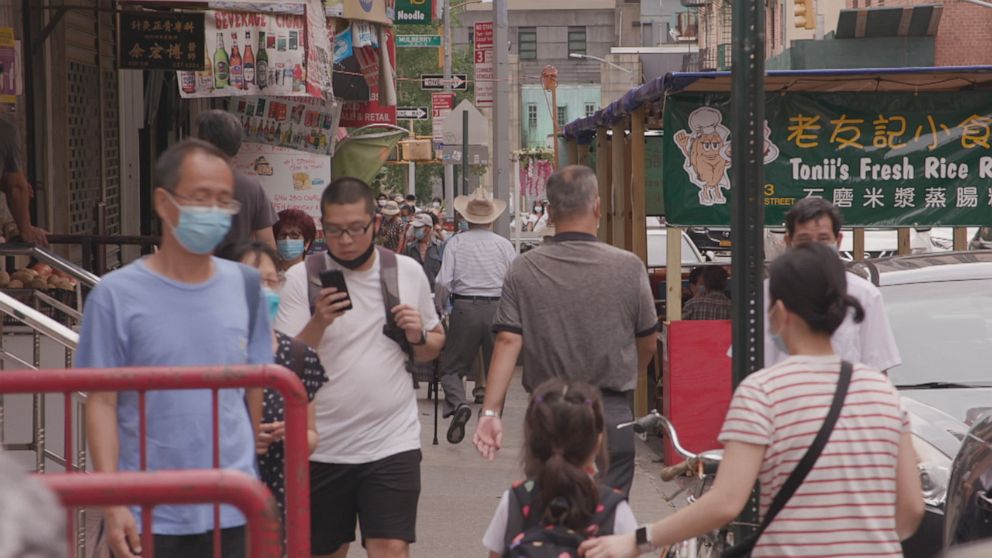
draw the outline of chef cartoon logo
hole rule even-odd
[[[673,139],[685,157],[683,167],[691,182],[699,188],[699,203],[704,206],[723,205],[728,202],[722,191],[731,189],[728,173],[732,159],[730,136],[730,131],[722,122],[722,114],[714,107],[701,107],[691,112],[688,121],[689,130],[679,130],[674,134]],[[777,159],[780,150],[771,142],[770,129],[765,122],[764,163],[766,164]]]

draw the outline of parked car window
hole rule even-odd
[[[648,267],[665,267],[667,264],[667,232],[648,231],[647,239],[648,259]],[[695,247],[684,234],[681,243],[681,260],[683,265],[693,265],[703,263],[702,259],[697,255],[697,251]]]
[[[968,384],[988,382],[988,367],[992,359],[992,279],[952,281],[887,286],[882,288],[886,310],[904,363],[888,372],[895,385],[908,385],[936,381]]]

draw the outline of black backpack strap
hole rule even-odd
[[[841,413],[853,374],[853,367],[850,362],[842,361],[836,391],[831,406],[821,427],[809,448],[776,495],[760,525],[753,535],[727,551],[722,555],[727,558],[748,555],[762,534],[788,502],[804,481],[815,464],[825,447]]]
[[[504,548],[508,549],[513,541],[513,539],[532,525],[533,516],[530,512],[533,498],[532,493],[533,481],[522,481],[515,484],[507,493],[508,503],[507,524],[504,537]]]
[[[249,316],[248,333],[247,337],[250,341],[252,337],[257,319],[258,309],[261,293],[261,284],[259,272],[243,264],[238,265],[243,277],[246,299],[248,306]]]
[[[392,308],[400,304],[398,277],[398,266],[396,253],[384,248],[376,247],[380,258],[380,280],[387,324],[393,322]]]
[[[610,487],[603,485],[599,485],[600,503],[590,523],[591,527],[596,532],[587,532],[586,535],[595,536],[611,535],[614,533],[616,512],[620,504],[626,501],[626,497],[620,492]]]
[[[305,260],[305,264],[307,275],[308,298],[309,302],[310,314],[313,315],[315,311],[316,305],[322,285],[319,277],[322,272],[327,269],[326,255],[322,253],[308,255]]]

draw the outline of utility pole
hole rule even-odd
[[[510,95],[508,52],[508,19],[507,0],[493,0],[495,71],[496,78],[493,117],[494,140],[493,145],[493,198],[505,200],[511,207],[510,198],[510,150],[509,141]],[[505,211],[495,223],[495,232],[507,238],[510,238],[509,216]]]
[[[444,77],[444,90],[446,94],[450,94],[451,90],[452,59],[451,10],[451,0],[441,0],[442,6],[444,53],[443,69]],[[453,167],[449,161],[444,161],[443,166],[443,186],[445,205],[448,220],[454,220],[454,210],[453,205],[455,184],[454,183]]]

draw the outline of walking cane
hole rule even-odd
[[[439,445],[438,434],[438,429],[439,397],[439,357],[433,360],[433,387],[428,389],[433,389],[434,409],[434,426],[433,445]]]

